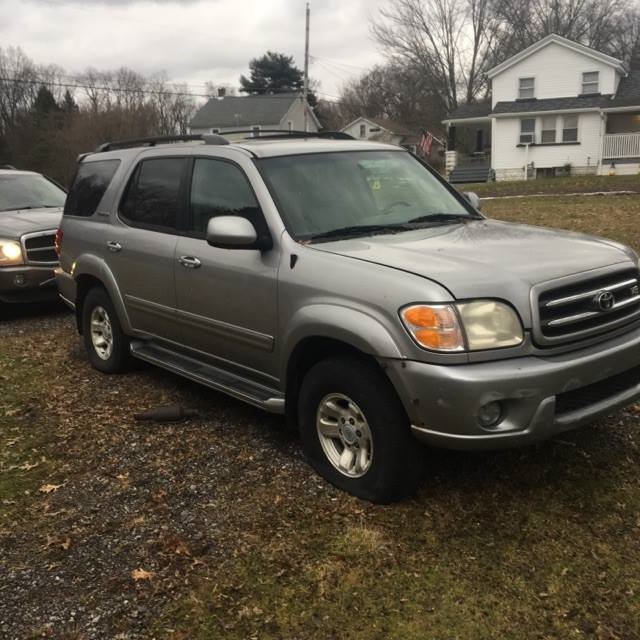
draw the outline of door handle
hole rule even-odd
[[[107,244],[109,251],[114,252],[118,252],[122,250],[122,246],[120,243],[113,241],[108,241]]]
[[[187,268],[193,269],[197,268],[201,266],[201,261],[197,258],[190,256],[181,256],[177,259],[181,265]]]

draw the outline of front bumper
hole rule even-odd
[[[399,394],[411,421],[413,434],[420,440],[432,445],[458,449],[485,449],[509,447],[534,442],[583,425],[623,407],[640,397],[640,328],[597,345],[560,355],[545,357],[527,357],[473,364],[443,366],[412,361],[390,360],[383,361],[389,376]],[[503,407],[502,421],[493,428],[481,428],[477,418],[480,408],[491,401],[499,401]]]
[[[19,303],[48,301],[57,299],[57,289],[53,267],[39,267],[27,265],[0,268],[0,302],[7,303]]]

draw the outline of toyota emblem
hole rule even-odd
[[[596,297],[594,301],[598,309],[602,311],[608,311],[612,309],[615,303],[615,298],[613,294],[609,291],[601,291]]]

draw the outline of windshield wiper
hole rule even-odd
[[[442,213],[435,213],[433,214],[424,215],[408,220],[408,224],[428,223],[439,224],[445,224],[451,222],[462,222],[469,219],[476,220],[483,219],[481,216],[468,214]]]
[[[309,241],[314,241],[335,238],[356,236],[359,235],[370,235],[384,233],[392,233],[400,231],[407,231],[413,228],[405,224],[374,224],[371,225],[347,226],[330,230],[313,235],[308,238]]]

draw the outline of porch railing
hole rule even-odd
[[[640,132],[631,133],[609,134],[604,135],[603,152],[603,159],[638,158],[640,158]]]

